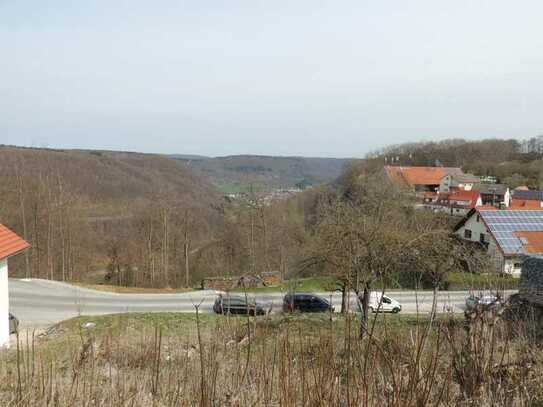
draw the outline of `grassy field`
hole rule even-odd
[[[517,326],[512,336],[510,326],[496,314],[478,314],[467,319],[444,315],[432,321],[427,317],[374,314],[366,326],[364,338],[360,339],[360,322],[355,315],[277,315],[254,318],[188,314],[155,313],[76,318],[59,324],[45,338],[28,341],[0,354],[0,405],[109,406],[295,406],[299,405],[324,406],[416,406],[429,405],[462,406],[474,405],[491,406],[541,405],[543,398],[543,352]],[[86,321],[97,325],[90,329],[80,328]]]
[[[518,289],[519,279],[508,277],[504,277],[497,275],[481,275],[466,273],[449,273],[443,285],[442,289],[449,290],[461,290],[500,289]],[[333,291],[338,289],[338,282],[337,278],[330,276],[323,276],[286,280],[281,284],[276,286],[252,288],[247,291],[264,293],[269,292],[285,292],[289,291],[312,292],[320,292]],[[391,286],[386,289],[390,290],[413,289],[409,287],[405,288],[396,286]],[[378,282],[373,285],[374,290],[383,287]],[[245,290],[241,289],[233,290],[240,292]]]

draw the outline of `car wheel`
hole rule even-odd
[[[395,313],[395,314],[400,312],[400,308],[397,308],[397,307],[393,309],[392,312]]]

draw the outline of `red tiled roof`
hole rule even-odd
[[[528,253],[543,253],[543,231],[519,231],[514,234],[522,241],[524,251]]]
[[[0,223],[0,259],[3,259],[13,255],[29,247],[28,243],[16,234],[6,227]]]
[[[449,195],[449,199],[468,201],[478,201],[476,200],[480,198],[480,192],[476,190],[469,190],[471,191],[463,190],[459,190],[455,191]]]
[[[538,210],[543,210],[542,201],[534,200],[517,199],[513,198],[511,204],[510,208],[519,210],[517,209],[523,210],[521,209]]]
[[[416,185],[439,185],[442,178],[448,174],[448,168],[440,167],[414,167],[392,166],[386,166],[385,169],[391,180],[400,185],[400,186],[413,187]]]
[[[454,207],[463,207],[476,208],[480,195],[479,191],[475,191],[473,190],[469,191],[463,190],[458,190],[451,193],[447,198],[449,206]]]

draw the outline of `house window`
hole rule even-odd
[[[521,269],[522,267],[522,263],[514,263],[514,269]]]
[[[479,240],[480,243],[485,243],[485,235],[484,233],[480,233]]]
[[[464,232],[464,238],[469,239],[471,239],[472,235],[472,231],[468,229],[465,229]]]
[[[480,214],[477,214],[476,221],[479,222],[480,222]]]

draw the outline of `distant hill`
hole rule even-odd
[[[211,204],[216,196],[214,188],[199,177],[189,168],[180,166],[166,157],[160,155],[126,152],[83,150],[64,150],[0,146],[0,178],[4,187],[0,189],[13,188],[17,172],[29,178],[27,189],[38,179],[61,180],[65,191],[70,194],[77,194],[79,200],[84,201],[87,207],[96,211],[115,212],[117,208],[123,212],[129,211],[138,202],[155,200],[157,195],[167,193],[184,198],[187,205],[202,207]],[[6,204],[6,198],[12,198],[13,194],[7,193],[2,203]]]
[[[228,156],[215,158],[198,156],[172,155],[170,157],[190,168],[218,187],[223,192],[236,192],[248,189],[252,185],[257,188],[267,190],[282,188],[291,188],[297,186],[308,186],[329,183],[337,179],[341,174],[346,163],[351,161],[347,159],[325,158],[285,157],[246,155]]]

